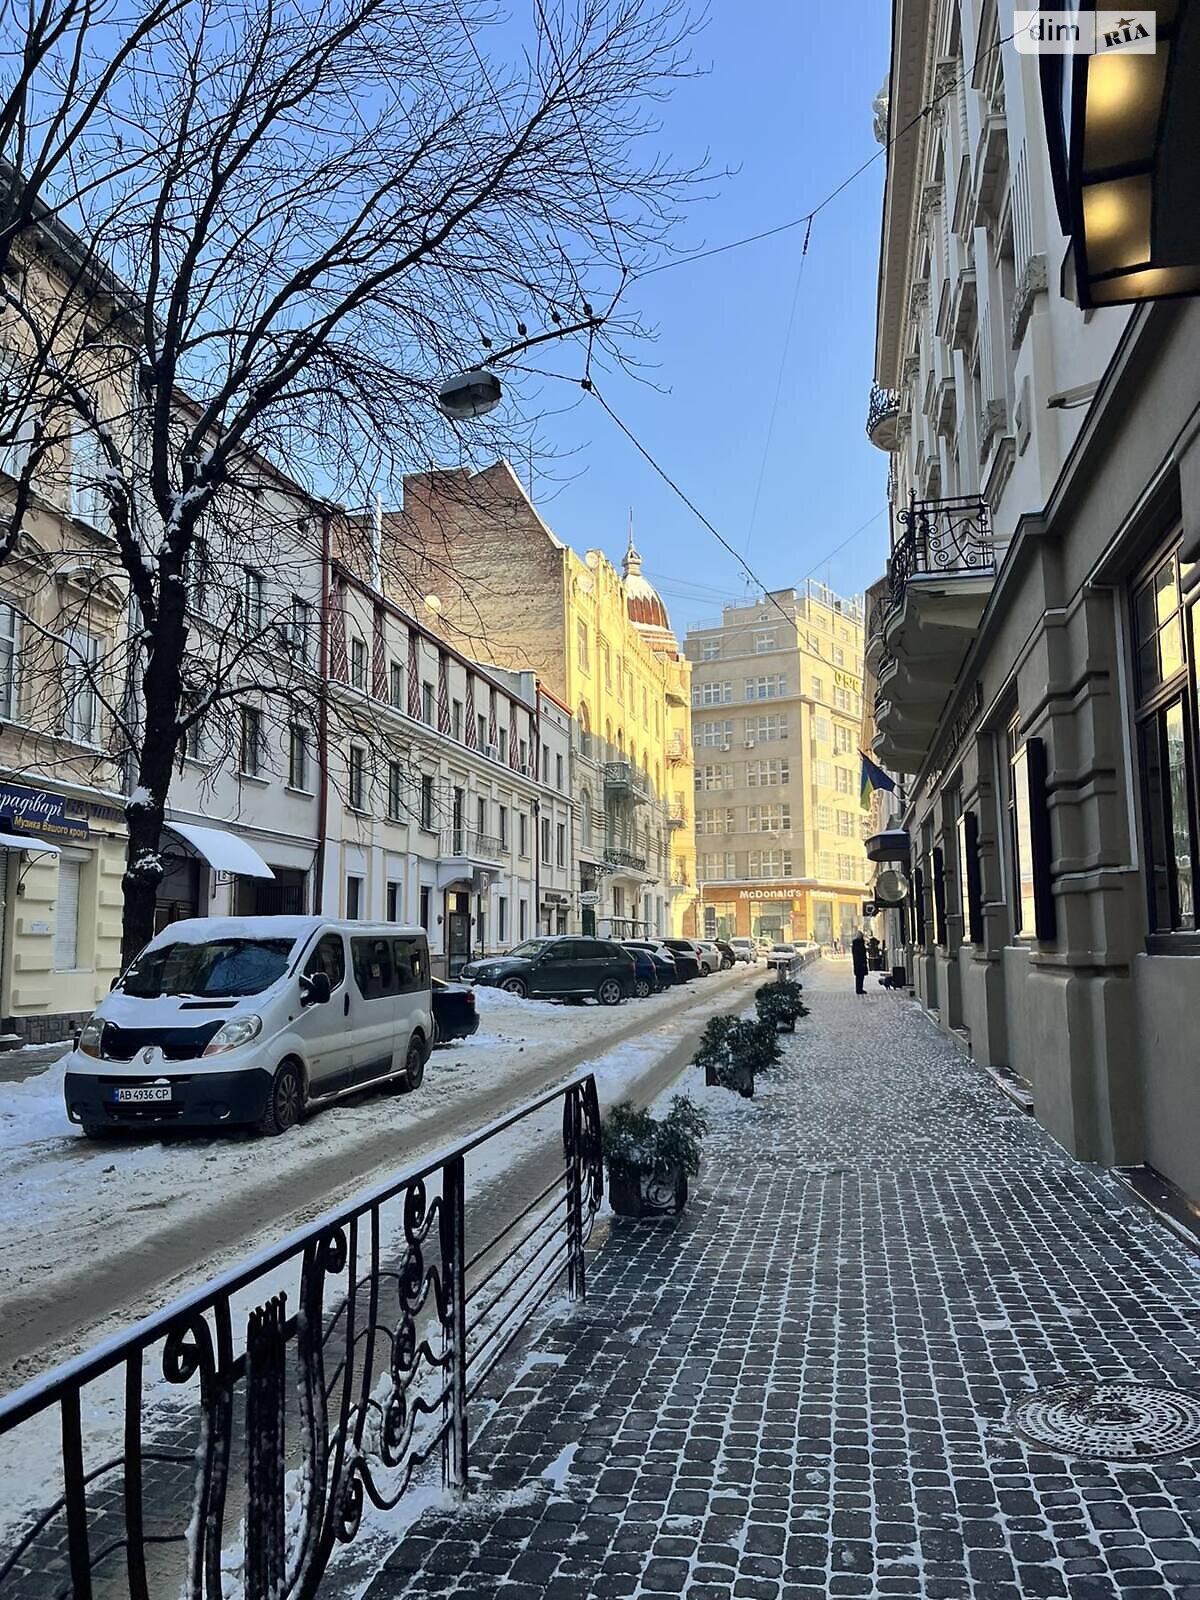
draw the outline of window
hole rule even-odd
[[[693,743],[696,748],[720,748],[727,747],[732,743],[733,725],[731,720],[697,722],[693,729]]]
[[[1133,594],[1137,692],[1137,738],[1140,761],[1146,856],[1149,924],[1153,933],[1196,929],[1192,808],[1195,803],[1195,770],[1189,727],[1195,696],[1193,648],[1181,603],[1177,553],[1171,553]]]
[[[387,815],[390,820],[396,821],[401,820],[403,813],[403,777],[402,764],[396,760],[390,760],[388,766]]]
[[[548,783],[551,768],[549,746],[542,742],[541,749],[541,760],[540,775],[541,779],[544,783]]]
[[[591,849],[593,844],[593,811],[590,790],[584,789],[582,793],[580,805],[580,822],[581,842],[582,848]]]
[[[813,763],[814,783],[818,788],[829,788],[833,786],[834,772],[832,764],[826,760],[818,760]]]
[[[504,805],[498,805],[498,814],[499,841],[502,849],[507,850],[508,846],[508,807]]]
[[[577,664],[580,670],[585,673],[590,673],[589,648],[589,637],[587,625],[581,620],[577,620]]]
[[[486,749],[488,745],[488,737],[487,718],[482,712],[477,715],[477,743],[478,747],[481,751]]]
[[[726,836],[734,831],[734,808],[715,808],[696,812],[696,834],[707,836]]]
[[[497,937],[500,944],[506,943],[508,935],[508,897],[501,895],[498,899],[497,930]]]
[[[1050,852],[1049,815],[1046,803],[1046,760],[1044,743],[1038,738],[1019,742],[1016,722],[1008,729],[1008,793],[1009,835],[1012,859],[1013,931],[1017,938],[1053,939],[1055,930],[1054,904],[1050,891]]]
[[[947,947],[945,869],[943,850],[935,845],[931,852],[931,877],[933,893],[934,919],[934,942],[943,949]]]
[[[732,682],[710,682],[700,685],[698,690],[693,690],[693,703],[699,706],[708,706],[728,704],[732,701]]]
[[[310,977],[322,972],[328,977],[331,991],[337,989],[345,980],[345,950],[342,936],[338,934],[326,934],[318,943],[306,962],[303,975]]]
[[[58,882],[55,905],[55,928],[53,944],[53,966],[55,971],[71,971],[79,967],[79,915],[81,867],[88,858],[86,852],[62,850],[58,865]]]
[[[748,787],[762,787],[773,786],[790,781],[790,765],[787,759],[769,759],[765,760],[747,762],[746,779]]]
[[[860,863],[853,856],[845,855],[838,855],[838,875],[840,880],[844,882],[861,882],[863,877],[863,871]]]
[[[526,739],[519,739],[518,752],[518,769],[523,772],[528,772],[529,768],[528,753],[528,745]]]
[[[521,811],[518,815],[518,846],[519,854],[523,857],[528,856],[528,816]]]
[[[844,651],[840,646],[834,645],[832,651],[832,656],[833,664],[837,667],[844,667]]]
[[[840,809],[837,813],[837,834],[842,837],[852,837],[855,831],[853,814]]]
[[[419,924],[428,933],[431,922],[431,892],[429,886],[421,886],[419,892]]]
[[[722,764],[700,766],[695,769],[695,788],[699,791],[718,791],[729,787],[729,768]]]
[[[835,755],[849,753],[854,747],[854,731],[846,725],[835,722],[833,726],[833,749]]]
[[[240,772],[244,775],[254,777],[259,775],[263,761],[263,736],[261,712],[257,708],[242,707],[241,714],[239,760]]]
[[[350,676],[351,686],[362,691],[366,691],[368,679],[368,654],[366,641],[356,636],[351,639],[350,654]]]
[[[288,783],[291,788],[302,791],[307,789],[308,769],[307,732],[305,728],[292,723],[289,727],[289,756]]]
[[[819,677],[813,677],[811,680],[811,697],[819,701],[823,699],[823,680]]]
[[[346,879],[346,920],[361,920],[363,915],[363,895],[364,881],[361,876],[349,875]]]
[[[698,858],[699,877],[706,880],[731,880],[737,877],[735,852],[705,853]]]
[[[555,757],[555,786],[561,792],[564,788],[564,760],[562,754],[558,753]]]
[[[433,726],[435,721],[435,693],[433,683],[424,680],[421,687],[422,720],[429,726]]]
[[[71,510],[75,517],[93,527],[99,526],[104,507],[100,489],[100,480],[105,464],[98,436],[90,429],[77,424],[72,437],[71,466]]]
[[[556,826],[556,865],[562,867],[566,865],[566,829],[565,824],[559,822]]]
[[[457,699],[452,701],[451,714],[451,725],[452,737],[458,742],[462,742],[463,738],[464,708],[463,703]]]
[[[833,808],[825,803],[817,806],[817,825],[819,830],[824,831],[832,830],[834,823],[834,815]]]
[[[848,688],[835,685],[834,694],[834,708],[850,715],[861,715],[861,700],[857,693]]]
[[[385,919],[389,922],[398,922],[402,920],[401,909],[402,885],[394,881],[389,881],[386,886],[386,912]]]
[[[832,727],[828,717],[818,715],[814,719],[813,725],[815,741],[823,745],[830,744],[832,737]]]
[[[352,966],[356,985],[364,1000],[378,999],[400,992],[395,960],[395,940],[380,936],[364,937],[352,936],[350,941]]]
[[[749,717],[744,720],[745,737],[758,742],[773,742],[788,739],[788,724],[786,716],[781,714],[771,714],[766,716]]]
[[[839,765],[835,770],[836,790],[837,794],[851,794],[853,790],[853,777],[850,769]]]
[[[349,749],[348,764],[348,803],[351,809],[362,812],[365,808],[365,769],[366,751],[362,746],[351,745]]]
[[[312,664],[314,637],[313,617],[314,607],[301,596],[293,596],[291,603],[291,619],[290,648],[297,661],[305,665]]]
[[[404,667],[400,662],[392,661],[389,666],[389,699],[392,707],[398,709],[404,709],[405,701],[404,674]]]
[[[0,352],[0,468],[14,478],[19,476],[28,458],[33,432],[33,414],[27,402],[29,380],[21,371],[15,354]]]
[[[752,879],[774,879],[791,876],[792,870],[792,852],[785,850],[752,850],[749,854],[748,877]]]
[[[264,614],[264,580],[262,574],[253,568],[247,567],[243,569],[243,618],[245,630],[252,635],[262,632]]]
[[[786,692],[786,678],[782,675],[751,678],[745,680],[745,699],[750,700],[759,700],[782,697]]]
[[[20,640],[20,618],[14,605],[7,601],[0,601],[0,718],[7,720],[16,720],[18,707],[18,671]]]
[[[200,534],[194,534],[191,541],[184,553],[183,562],[183,579],[191,608],[199,614],[204,611],[211,574],[210,557],[206,540]]]
[[[528,929],[528,901],[523,898],[519,900],[519,937],[522,941],[527,937]]]
[[[541,819],[541,861],[548,866],[551,862],[551,821],[548,817]]]
[[[775,630],[756,631],[753,636],[753,652],[757,654],[770,652],[777,648],[777,634]]]
[[[601,640],[598,643],[598,652],[601,665],[602,675],[605,688],[611,691],[612,687],[612,677],[611,654],[607,641]]]
[[[508,761],[508,731],[502,724],[498,729],[498,741],[495,753],[496,760]]]
[[[65,733],[67,737],[84,744],[96,744],[99,730],[99,705],[96,684],[100,655],[100,639],[81,630],[71,630],[66,636],[64,653]]]
[[[722,642],[718,639],[702,641],[700,652],[701,663],[720,659],[722,652]]]
[[[434,797],[433,792],[434,779],[432,775],[424,774],[421,778],[420,805],[420,827],[428,831],[433,830]]]
[[[960,892],[964,903],[964,939],[975,946],[983,941],[981,866],[980,861],[977,814],[967,810],[959,816],[958,827]]]
[[[789,805],[759,805],[747,807],[747,831],[755,833],[777,832],[791,830],[791,809]]]

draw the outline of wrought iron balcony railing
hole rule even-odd
[[[604,770],[605,791],[618,797],[628,798],[641,803],[648,799],[648,782],[644,773],[627,760],[607,761]]]
[[[501,855],[507,853],[507,846],[498,838],[464,826],[449,828],[442,833],[440,841],[440,854],[445,857],[465,857],[491,861],[500,859]]]
[[[897,423],[900,407],[900,391],[884,388],[876,384],[871,387],[866,432],[872,443],[889,453],[895,450],[897,442]]]
[[[640,873],[645,873],[647,864],[646,859],[623,849],[610,847],[605,850],[604,859],[612,867],[629,869]]]
[[[559,1282],[574,1300],[585,1297],[586,1242],[602,1195],[600,1119],[595,1079],[583,1073],[440,1154],[402,1170],[256,1258],[0,1401],[0,1462],[9,1488],[0,1543],[0,1592],[132,1600],[168,1596],[207,1600],[226,1592],[224,1573],[240,1566],[246,1597],[312,1600],[337,1544],[354,1541],[369,1505],[386,1512],[401,1502],[421,1464],[441,1457],[445,1481],[467,1492],[470,1436],[486,1415],[488,1402],[472,1403],[497,1361]],[[545,1135],[561,1125],[560,1159],[547,1162],[545,1188],[500,1227],[470,1157],[519,1123]],[[29,1455],[47,1465],[12,1499]]]
[[[897,515],[903,529],[892,553],[889,575],[891,604],[899,605],[912,578],[922,575],[957,575],[984,576],[994,571],[994,550],[989,509],[983,500],[974,496],[919,502],[912,496],[908,508]]]
[[[682,762],[687,758],[688,752],[687,743],[682,734],[677,733],[672,735],[668,743],[667,752],[668,761],[675,763]]]

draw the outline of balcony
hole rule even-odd
[[[441,890],[459,883],[468,883],[476,893],[487,887],[499,876],[502,858],[508,851],[499,838],[464,826],[454,826],[440,833],[437,868],[437,888]]]
[[[871,611],[866,651],[867,659],[877,679],[875,753],[884,765],[898,772],[916,772],[928,751],[943,707],[974,638],[995,578],[994,553],[988,507],[976,497],[917,502],[914,497],[898,519],[904,529],[892,552],[885,595]]]
[[[604,768],[604,780],[606,799],[624,800],[636,804],[646,804],[649,799],[648,784],[644,773],[627,761],[608,761]]]
[[[677,866],[671,870],[669,889],[671,894],[682,894],[694,888],[691,871],[685,867]]]
[[[676,764],[686,761],[689,753],[687,744],[682,734],[676,733],[671,736],[667,746],[667,759],[669,763]]]
[[[900,397],[898,391],[873,385],[870,394],[866,431],[870,442],[883,451],[891,453],[898,448],[898,424],[900,412]]]
[[[647,863],[646,859],[621,848],[609,847],[604,850],[604,861],[611,871],[619,873],[630,873],[638,875],[646,875]]]
[[[685,806],[678,804],[673,804],[669,809],[667,815],[667,826],[672,830],[686,828],[689,823],[689,813]]]

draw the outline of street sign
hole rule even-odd
[[[599,891],[580,891],[578,898],[580,906],[594,906],[599,904],[601,897]]]
[[[863,903],[862,908],[862,915],[865,917],[874,917],[878,911],[875,902],[868,900]]]

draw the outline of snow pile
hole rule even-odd
[[[0,1152],[33,1145],[45,1140],[79,1135],[67,1118],[64,1102],[66,1055],[45,1070],[20,1082],[0,1085]]]

